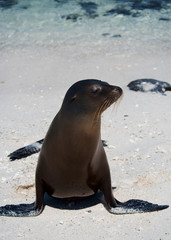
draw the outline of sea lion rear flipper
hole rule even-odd
[[[43,210],[35,208],[35,204],[33,203],[31,204],[27,204],[11,205],[7,205],[0,207],[0,216],[5,216],[20,217],[35,216],[39,215],[42,211]]]
[[[20,148],[13,152],[8,155],[8,157],[9,157],[11,161],[13,161],[17,159],[25,158],[35,153],[39,152],[42,146],[44,139],[42,139],[40,140],[35,142],[27,146]]]
[[[151,203],[143,200],[135,199],[131,199],[125,202],[121,202],[117,200],[114,196],[110,187],[110,178],[106,179],[105,180],[101,186],[100,190],[103,192],[104,196],[104,204],[106,208],[110,213],[115,214],[127,214],[140,213],[157,211],[165,209],[169,207],[169,205],[160,205]]]
[[[148,212],[159,211],[165,209],[169,207],[169,205],[161,205],[155,204],[145,201],[137,199],[131,199],[126,202],[122,203],[119,203],[118,206],[109,208],[107,209],[110,213],[117,214],[126,214],[141,213]]]

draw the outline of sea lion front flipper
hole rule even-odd
[[[44,195],[45,191],[44,186],[41,180],[40,181],[38,177],[36,179],[36,201],[30,204],[26,204],[10,205],[1,206],[0,209],[0,216],[4,216],[19,217],[25,217],[36,216],[40,214],[43,211],[44,207],[43,201],[44,199]]]
[[[27,146],[20,148],[13,152],[8,155],[8,157],[9,157],[11,161],[13,161],[17,159],[25,158],[35,153],[39,152],[42,146],[44,139],[42,139],[40,140],[35,142]]]
[[[131,199],[126,202],[122,203],[119,203],[118,206],[109,208],[107,209],[110,213],[115,214],[126,214],[141,213],[148,212],[159,211],[165,209],[169,207],[169,205],[161,205],[155,204],[145,201],[137,199]]]

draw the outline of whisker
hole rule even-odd
[[[117,111],[117,110],[122,99],[122,97],[120,97],[115,103],[113,107],[113,111],[114,109],[116,113]]]
[[[95,114],[95,118],[93,119],[97,119],[100,115],[102,111],[103,110],[105,105],[107,104],[108,100],[107,98],[103,103],[97,110]]]
[[[114,106],[115,109],[119,107],[118,106],[122,98],[121,97],[116,100],[116,98],[112,96],[108,96],[104,101],[100,107],[99,107],[95,113],[94,120],[99,118],[102,112],[112,105],[114,103],[115,103]]]

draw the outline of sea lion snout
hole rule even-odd
[[[116,86],[112,86],[112,92],[117,93],[115,94],[119,93],[120,95],[120,97],[123,93],[123,91],[120,87]]]
[[[117,86],[111,86],[112,92],[111,90],[110,96],[114,97],[114,102],[115,102],[123,95],[123,91],[122,88],[121,88]]]

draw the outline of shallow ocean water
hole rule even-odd
[[[79,45],[85,51],[90,51],[107,48],[105,50],[112,53],[122,52],[127,53],[135,51],[143,46],[145,52],[161,51],[161,52],[171,48],[171,1],[147,0],[132,1],[98,0],[87,1],[75,0],[0,0],[0,50],[7,49],[33,47],[42,47],[58,49],[62,47]]]

